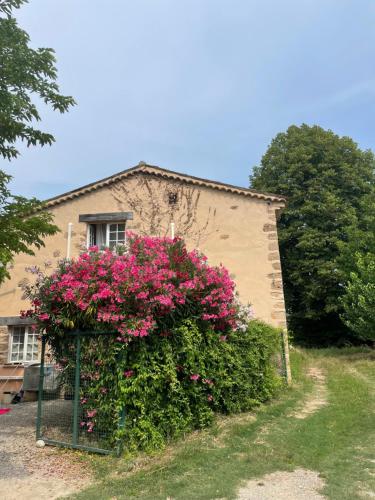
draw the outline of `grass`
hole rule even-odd
[[[76,499],[167,499],[235,499],[238,488],[246,481],[276,471],[290,471],[301,467],[319,472],[326,484],[322,493],[331,499],[350,499],[363,498],[375,490],[375,430],[374,421],[375,399],[375,352],[367,349],[350,348],[295,351],[292,355],[294,385],[275,401],[260,408],[252,414],[219,418],[214,428],[203,432],[195,433],[153,457],[139,457],[135,459],[91,457],[91,464],[97,472],[98,483],[76,495]],[[306,374],[310,366],[321,368],[326,376],[328,403],[304,419],[297,419],[292,415],[314,392],[314,382]]]

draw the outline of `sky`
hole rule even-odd
[[[17,12],[18,23],[30,34],[32,47],[53,47],[56,52],[59,82],[62,93],[74,96],[78,105],[64,116],[42,107],[42,129],[55,134],[56,144],[42,148],[21,148],[21,158],[11,162],[3,161],[1,168],[13,175],[12,191],[18,194],[46,199],[133,166],[142,161],[176,171],[247,187],[251,168],[259,163],[273,137],[293,124],[316,124],[342,135],[350,136],[364,149],[374,149],[375,87],[375,0],[105,0],[32,0]]]

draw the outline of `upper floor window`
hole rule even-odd
[[[107,247],[115,249],[126,244],[126,234],[125,232],[127,220],[132,220],[133,216],[132,212],[115,212],[111,213],[81,214],[79,216],[79,222],[83,222],[87,223],[87,247],[97,246],[101,249]]]
[[[108,246],[112,249],[118,246],[125,245],[126,241],[125,227],[125,223],[116,223],[114,224],[109,224],[107,225],[108,235]]]
[[[10,340],[8,361],[12,363],[15,362],[29,362],[38,361],[39,357],[38,338],[38,334],[32,330],[30,326],[12,326],[10,333]]]
[[[126,244],[125,222],[121,223],[109,223],[105,224],[101,223],[88,225],[88,233],[87,242],[88,246],[98,246],[99,248],[108,247],[112,249]]]

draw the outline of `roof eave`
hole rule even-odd
[[[69,201],[75,198],[117,182],[122,179],[138,174],[149,175],[177,180],[191,184],[202,186],[218,190],[265,200],[267,201],[285,204],[287,198],[271,193],[266,193],[251,189],[201,178],[164,169],[160,167],[150,165],[143,163],[123,171],[95,182],[88,184],[76,189],[46,200],[44,203],[47,208]]]

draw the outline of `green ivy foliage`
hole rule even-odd
[[[233,332],[227,337],[221,337],[204,323],[191,319],[183,321],[173,329],[169,336],[153,335],[142,338],[135,338],[127,344],[119,344],[111,335],[103,335],[83,341],[81,370],[82,380],[81,390],[82,432],[100,432],[104,429],[112,446],[120,444],[127,451],[143,450],[147,452],[164,447],[167,442],[193,430],[209,426],[213,421],[215,413],[229,414],[250,410],[270,398],[281,384],[281,380],[276,371],[275,356],[280,344],[280,331],[257,320],[251,320],[245,332]],[[53,347],[56,353],[67,362],[63,374],[74,362],[74,349],[67,347],[66,338],[63,345]],[[119,424],[123,413],[125,417],[123,429]]]

